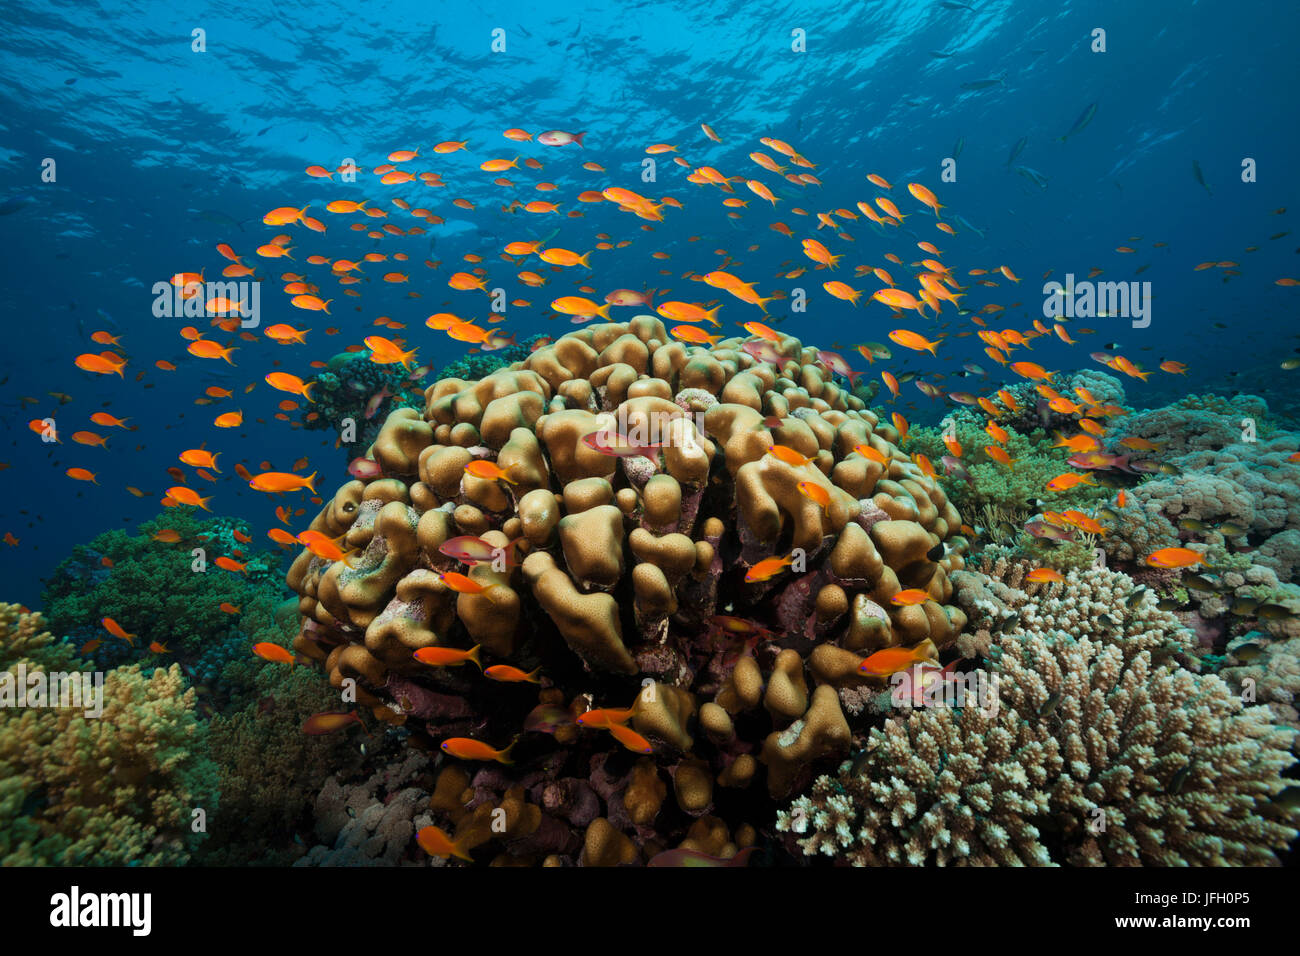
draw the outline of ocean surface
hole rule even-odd
[[[282,499],[254,490],[233,468],[319,474],[322,495],[341,484],[347,460],[329,431],[295,428],[307,406],[275,419],[283,394],[264,382],[277,369],[310,380],[319,363],[378,333],[400,339],[435,371],[472,348],[424,325],[438,311],[487,321],[484,294],[448,289],[447,279],[474,254],[513,304],[495,330],[522,340],[571,330],[548,305],[588,283],[599,303],[611,289],[658,290],[656,300],[720,301],[721,335],[758,319],[819,348],[836,348],[865,379],[916,372],[946,391],[987,389],[1015,378],[992,362],[955,308],[911,318],[907,328],[948,337],[934,355],[893,346],[892,360],[869,367],[853,346],[882,341],[900,324],[871,294],[884,286],[868,269],[923,258],[915,243],[932,242],[969,293],[962,305],[997,329],[1042,319],[1046,281],[1149,281],[1145,328],[1124,315],[1071,320],[1074,347],[1050,335],[1035,342],[1032,359],[1050,369],[1100,368],[1088,353],[1106,349],[1155,372],[1147,381],[1125,378],[1129,404],[1151,408],[1195,391],[1262,395],[1280,421],[1295,428],[1300,371],[1280,367],[1300,346],[1297,287],[1277,282],[1300,276],[1294,50],[1300,6],[1282,2],[1119,2],[599,3],[541,13],[535,4],[395,2],[380,5],[283,3],[262,7],[130,2],[10,4],[0,45],[0,201],[5,347],[0,354],[0,403],[10,424],[0,455],[3,600],[39,606],[42,581],[75,544],[155,516],[185,449],[221,452],[214,483],[183,471],[215,513],[243,518],[261,542]],[[264,279],[253,342],[199,320],[154,316],[155,285],[183,272],[219,277],[224,242]],[[506,244],[550,237],[547,243],[591,255],[591,270],[562,269],[541,289],[526,287],[499,255]],[[675,200],[653,223],[577,194],[612,187]],[[353,298],[307,255],[357,259],[377,249],[409,260],[364,266]],[[683,276],[724,268],[776,299],[760,310]],[[295,308],[276,280],[287,271],[329,288],[330,316]],[[762,137],[789,144],[819,182],[795,184],[748,158],[759,150],[790,166]],[[382,185],[372,171],[397,150],[421,151],[400,168],[437,173],[442,183]],[[950,404],[906,385],[896,408],[918,422],[936,422]],[[76,357],[103,351],[94,333],[116,337],[124,374],[83,372]],[[262,224],[270,209],[307,206],[328,231]],[[844,257],[836,271],[816,271],[796,240],[813,236]],[[234,350],[231,363],[190,355],[185,325]],[[871,225],[856,207],[889,197],[906,216],[901,225]],[[261,333],[278,322],[310,330],[304,344],[280,345]],[[386,209],[386,219],[324,212],[340,198]],[[425,230],[374,240],[348,227],[358,221]],[[294,259],[261,259],[254,250],[286,232]],[[944,206],[939,220],[908,193],[907,183],[926,185]],[[547,129],[585,134],[581,143],[549,148],[534,137]],[[735,192],[686,179],[704,165],[718,170]],[[823,291],[834,278],[863,293],[856,305]],[[28,422],[53,418],[61,441],[43,443]],[[423,225],[392,203],[398,198],[443,220]],[[244,425],[216,430],[214,415],[240,409]],[[744,188],[745,178],[768,184],[776,207]],[[559,202],[558,213],[532,214],[510,204]],[[92,424],[99,411],[126,420],[129,430]],[[518,167],[486,173],[481,162],[518,157]],[[996,288],[973,285],[971,269],[993,272]],[[83,429],[106,439],[107,448],[72,440]],[[361,168],[352,184],[336,171],[350,159]],[[1155,370],[1170,359],[1185,364],[1185,375]],[[233,395],[198,405],[210,386]],[[436,143],[461,141],[465,149],[434,154]],[[315,164],[335,173],[332,181],[305,174]],[[517,127],[534,138],[515,143],[502,134]],[[622,320],[649,308],[613,308]],[[380,315],[406,329],[376,329]],[[409,281],[383,282],[389,268]]]

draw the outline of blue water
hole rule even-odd
[[[391,315],[434,367],[465,355],[466,347],[422,326],[425,316],[445,308],[485,318],[482,294],[453,292],[444,284],[464,253],[482,254],[493,284],[532,301],[502,326],[520,337],[568,332],[567,318],[548,320],[548,301],[589,281],[596,289],[666,287],[689,302],[722,298],[725,333],[761,313],[681,275],[723,265],[770,293],[807,288],[810,308],[782,326],[812,345],[838,343],[855,368],[866,368],[851,344],[883,340],[896,322],[867,296],[879,285],[846,269],[781,280],[776,273],[807,265],[796,238],[816,234],[851,265],[917,258],[913,236],[849,223],[850,244],[789,210],[831,211],[880,194],[864,175],[886,176],[915,236],[934,242],[957,273],[1008,264],[1024,282],[970,290],[969,306],[1006,305],[990,326],[1023,328],[1042,310],[1041,276],[1104,270],[1104,278],[1152,282],[1152,325],[1097,318],[1078,347],[1039,339],[1033,359],[1050,368],[1098,368],[1086,354],[1109,343],[1148,369],[1167,357],[1187,363],[1189,375],[1125,381],[1131,404],[1160,405],[1189,392],[1253,390],[1284,412],[1300,405],[1296,375],[1278,367],[1297,348],[1297,289],[1274,284],[1300,273],[1293,225],[1299,211],[1294,53],[1300,6],[1284,2],[981,2],[972,10],[917,0],[866,3],[604,3],[539,15],[535,4],[404,2],[214,6],[185,3],[11,3],[0,47],[0,226],[4,263],[0,404],[11,428],[0,450],[0,528],[21,540],[0,550],[7,578],[0,599],[39,605],[40,581],[76,542],[154,516],[179,452],[202,443],[223,453],[220,483],[191,480],[218,513],[249,518],[260,546],[276,502],[232,474],[235,461],[287,470],[306,455],[326,496],[346,478],[331,433],[295,430],[271,417],[284,396],[261,382],[276,367],[310,378],[310,365],[376,332],[374,317]],[[153,318],[151,285],[179,271],[221,272],[215,245],[228,241],[244,256],[282,230],[293,233],[297,252],[260,270],[302,272],[326,287],[327,269],[304,266],[302,256],[407,251],[409,285],[384,285],[373,270],[359,300],[336,296],[333,318],[292,308],[273,279],[264,286],[262,328],[280,321],[312,330],[307,347],[236,341],[235,367],[186,355],[180,320]],[[525,289],[497,256],[506,242],[540,237],[559,226],[554,244],[586,252],[602,232],[633,245],[593,255],[592,274],[556,276],[545,289]],[[322,210],[332,198],[370,199],[387,209],[396,195],[446,218],[426,236],[368,240]],[[750,205],[732,221],[715,187],[690,185],[672,156],[769,183],[783,198],[776,212],[736,184]],[[747,158],[763,135],[787,140],[814,163],[823,187],[798,188],[760,170]],[[614,185],[681,200],[651,232],[609,204],[577,205],[577,192]],[[972,388],[950,375],[968,360],[1000,374],[974,337],[947,341],[936,359],[895,350],[890,369],[947,373],[947,389]],[[392,150],[426,148],[408,168],[438,170],[448,187],[380,186],[370,172]],[[123,336],[126,378],[83,373],[72,364],[99,329]],[[950,238],[904,190],[913,180],[928,185],[969,226]],[[330,225],[327,235],[261,225],[267,209],[307,204]],[[586,131],[585,149],[506,141],[509,129]],[[515,194],[584,210],[583,219],[499,211]],[[352,157],[365,169],[354,186],[309,180],[306,165],[334,166]],[[477,163],[519,155],[513,190],[494,185]],[[821,291],[832,276],[867,291],[856,308]],[[26,422],[53,414],[65,444],[43,446]],[[659,159],[657,183],[640,182],[645,146],[677,144]],[[939,409],[909,386],[899,407],[924,421]],[[1045,189],[1007,167],[1009,151],[1023,135],[1029,142],[1015,163],[1046,177]],[[213,415],[240,407],[247,427],[228,433],[212,428]],[[88,423],[101,407],[139,427],[129,433]],[[109,450],[76,445],[66,437],[82,428],[109,435]],[[213,383],[236,393],[214,406],[193,403]],[[1096,118],[1064,144],[1057,141],[1092,102]],[[941,182],[941,165],[963,138],[955,182]],[[434,142],[465,139],[469,150],[435,157]],[[68,479],[68,467],[94,470],[98,486]],[[1235,260],[1240,276],[1194,265]],[[1106,53],[1091,52],[1093,28],[1106,30]],[[207,52],[191,52],[193,29],[205,29]],[[1257,182],[1241,181],[1244,158],[1256,160]],[[505,30],[506,52],[490,51],[494,28]],[[776,219],[795,227],[795,240],[769,230]],[[791,51],[794,29],[806,31],[806,52]],[[40,179],[44,159],[55,160],[55,182]],[[989,89],[963,90],[962,84],[1000,77]],[[708,141],[698,124],[710,123],[725,143]],[[473,212],[451,206],[457,196],[477,204]]]

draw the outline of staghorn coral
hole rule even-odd
[[[997,643],[994,634],[1087,637],[1099,642],[1119,646],[1127,658],[1146,650],[1159,660],[1179,653],[1185,657],[1195,644],[1193,633],[1173,613],[1160,610],[1152,593],[1141,589],[1126,574],[1104,568],[1086,568],[1067,571],[1063,582],[1033,582],[1025,579],[1034,564],[1005,549],[989,548],[984,554],[979,568],[954,573],[955,600],[966,611],[970,633],[959,638],[958,645],[967,657],[986,656]]]
[[[210,818],[218,805],[215,767],[206,756],[205,727],[195,718],[195,691],[184,690],[179,667],[157,668],[148,679],[135,664],[114,669],[103,676],[103,713],[92,717],[82,707],[0,707],[0,865],[177,865],[185,863],[205,836],[192,830],[192,811],[201,807]],[[27,614],[15,605],[0,605],[0,672],[89,675],[89,665],[73,658],[70,645],[54,642],[39,614]]]
[[[658,319],[644,315],[629,322],[587,326],[476,382],[445,378],[428,388],[423,416],[406,408],[390,414],[369,453],[383,474],[343,485],[310,525],[358,552],[347,565],[301,553],[288,574],[304,618],[294,649],[322,663],[335,687],[355,679],[360,700],[377,717],[433,740],[466,735],[505,746],[538,700],[534,691],[484,680],[470,668],[429,668],[412,659],[420,647],[481,645],[485,663],[536,669],[570,707],[636,705],[631,725],[654,744],[657,764],[669,773],[672,813],[661,811],[655,835],[637,833],[642,849],[675,843],[693,815],[707,814],[717,787],[793,792],[817,764],[846,754],[852,738],[836,690],[862,684],[856,663],[881,647],[908,646],[932,656],[955,641],[965,617],[950,601],[948,574],[962,566],[959,516],[940,487],[896,449],[897,433],[828,379],[813,350],[788,337],[779,343],[780,365],[756,362],[733,338],[705,350],[672,342]],[[593,760],[619,745],[606,733],[569,727],[523,735],[513,752],[518,775],[544,764],[552,777],[584,779]],[[522,538],[509,561],[465,567],[440,553],[440,544],[457,535],[479,536],[496,548]],[[754,657],[742,657],[712,622],[723,612],[761,623],[767,636]],[[604,455],[582,439],[614,427],[660,445],[652,457]],[[744,571],[771,555],[791,555],[792,569],[749,584]],[[637,832],[621,797],[607,802],[603,817],[623,832]],[[456,593],[438,575],[455,569],[488,592]],[[474,460],[504,468],[512,483],[477,477],[464,470]],[[889,600],[903,588],[924,588],[933,600],[903,608]],[[767,453],[776,443],[812,460],[800,467]],[[887,468],[851,451],[865,441],[889,458]],[[712,736],[704,741],[692,727],[708,703]],[[829,502],[822,508],[798,489],[801,481],[822,490]]]
[[[997,679],[996,703],[968,699],[962,708],[927,708],[872,731],[866,752],[832,777],[819,777],[811,792],[778,814],[777,825],[804,854],[834,856],[856,865],[1254,865],[1279,863],[1273,852],[1295,837],[1300,811],[1275,808],[1276,820],[1260,814],[1266,802],[1288,785],[1280,773],[1291,764],[1290,731],[1271,724],[1263,708],[1245,709],[1218,677],[1153,667],[1148,650],[1126,657],[1121,645],[1032,633],[1003,638],[989,675]]]

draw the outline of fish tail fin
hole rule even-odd
[[[510,765],[515,762],[509,758],[512,750],[519,740],[521,735],[516,735],[508,746],[500,752],[497,759],[503,764]]]
[[[578,258],[577,262],[586,268],[590,269],[589,261],[590,251]]]
[[[482,673],[484,668],[480,656],[480,649],[481,645],[476,644],[470,651],[467,656],[467,659],[472,660]]]
[[[311,403],[315,403],[315,400],[311,397],[309,393],[311,389],[317,382],[313,381],[305,384],[301,394]]]
[[[540,684],[541,682],[538,676],[541,670],[540,664],[537,668],[525,675],[524,680],[535,683]]]
[[[599,306],[596,311],[597,315],[607,320],[610,320],[610,304],[606,303],[606,304]]]
[[[586,149],[582,141],[587,133],[586,131],[583,131],[573,137],[573,141],[581,148]]]
[[[328,315],[330,315],[329,309],[329,305],[333,300],[333,298],[325,301],[323,305],[323,311]],[[309,329],[305,331],[310,331]]]
[[[468,837],[468,834],[455,840],[451,844],[451,855],[468,862],[473,863],[474,861],[463,844]]]
[[[306,487],[314,493],[315,495],[316,491],[313,484],[317,474],[317,472],[313,472],[304,482]]]

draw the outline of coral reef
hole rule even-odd
[[[1195,635],[1175,614],[1160,610],[1151,591],[1137,586],[1129,576],[1116,571],[1092,567],[1067,572],[1062,583],[1026,581],[1026,575],[1036,566],[1007,549],[989,548],[981,555],[981,564],[952,574],[956,601],[968,615],[968,630],[957,640],[964,657],[986,657],[1002,635],[1032,635],[1050,639],[1060,636],[1088,637],[1102,644],[1117,644],[1128,658],[1141,651],[1148,651],[1159,661],[1180,654],[1185,662],[1196,644]]]
[[[0,707],[0,865],[177,865],[186,863],[205,835],[192,827],[196,808],[210,817],[218,807],[216,769],[206,755],[205,726],[195,717],[195,691],[184,689],[179,667],[158,668],[146,679],[138,665],[127,665],[103,674],[101,714],[82,707],[44,705]],[[27,614],[14,605],[0,605],[0,673],[90,678],[89,664],[75,659],[70,646],[53,640],[39,614]]]
[[[103,670],[131,660],[147,669],[179,661],[194,681],[222,694],[234,689],[223,684],[222,675],[230,661],[248,657],[249,635],[273,624],[275,610],[285,595],[279,569],[281,554],[256,550],[232,537],[239,524],[225,518],[199,520],[189,508],[176,508],[140,525],[135,536],[123,530],[108,531],[73,549],[73,553],[57,566],[42,595],[51,630],[79,644],[102,639],[86,656]],[[135,637],[131,644],[109,635],[100,623],[109,616]],[[216,558],[237,556],[246,572],[233,572],[215,566]],[[195,572],[193,548],[202,548],[206,555],[206,571]],[[168,648],[168,654],[153,654],[148,646],[155,642]]]
[[[1002,638],[988,674],[997,679],[996,701],[967,699],[961,707],[927,708],[873,730],[864,753],[833,776],[820,777],[810,792],[778,815],[777,830],[791,834],[802,853],[832,855],[856,865],[1277,865],[1274,852],[1296,837],[1300,811],[1267,802],[1287,786],[1280,772],[1290,765],[1292,731],[1272,725],[1264,708],[1245,708],[1218,677],[1155,667],[1148,650],[1126,655],[1123,645],[1034,632]]]
[[[421,404],[422,387],[420,382],[428,371],[427,367],[411,370],[398,365],[383,365],[369,361],[369,352],[343,352],[331,358],[312,386],[310,403],[304,403],[300,420],[305,428],[341,431],[345,419],[350,419],[355,427],[354,441],[338,442],[348,460],[362,453],[374,440],[387,414],[396,408],[417,407]]]
[[[323,664],[335,688],[356,681],[358,699],[377,717],[432,742],[465,735],[502,748],[516,737],[513,775],[586,780],[597,757],[626,762],[632,756],[604,729],[574,727],[573,716],[595,707],[633,707],[628,729],[647,739],[673,797],[653,834],[639,832],[625,806],[607,800],[604,821],[633,845],[589,829],[583,859],[622,860],[674,845],[719,803],[718,788],[786,796],[849,751],[852,735],[836,689],[885,683],[857,672],[862,658],[895,646],[932,659],[956,640],[966,617],[952,602],[948,575],[963,566],[960,518],[941,488],[897,448],[898,433],[830,380],[815,351],[786,336],[775,347],[779,362],[758,362],[734,338],[703,349],[674,342],[658,319],[642,315],[630,322],[586,326],[475,382],[445,378],[427,389],[424,413],[402,408],[389,415],[369,452],[381,474],[344,484],[310,525],[355,553],[346,563],[302,552],[288,573],[304,618],[294,649]],[[548,729],[520,732],[539,699],[531,685],[494,683],[470,667],[429,667],[414,658],[416,650],[481,646],[485,663],[539,671],[561,714]],[[439,550],[456,536],[475,536],[498,551],[499,560],[467,566]],[[653,794],[646,771],[616,763],[622,790]],[[579,792],[556,795],[553,812],[564,818],[591,801]],[[641,442],[631,453],[603,454],[603,440]],[[891,600],[905,589],[922,589],[925,600],[911,605]],[[754,630],[740,639],[718,622],[736,619]],[[886,464],[853,451],[866,443]],[[571,861],[577,847],[545,854]],[[755,821],[727,821],[728,833]]]

